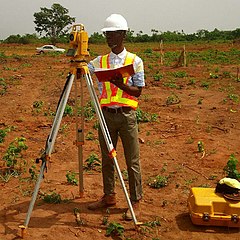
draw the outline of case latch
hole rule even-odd
[[[204,212],[202,217],[203,221],[207,222],[208,220],[209,222],[210,218],[209,213],[205,212],[205,214]]]
[[[233,223],[238,223],[239,222],[239,218],[237,214],[232,214],[231,219],[231,221],[235,222]]]

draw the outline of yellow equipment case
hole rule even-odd
[[[235,201],[224,198],[222,194],[215,193],[215,188],[210,188],[192,187],[188,199],[188,206],[192,223],[198,225],[216,226],[235,227],[240,227],[240,201]]]

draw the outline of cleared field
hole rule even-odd
[[[186,43],[186,67],[180,55],[184,47],[183,43],[173,44],[164,44],[162,56],[159,43],[127,44],[127,49],[138,54],[144,61],[147,84],[140,99],[139,120],[139,129],[144,192],[140,221],[146,223],[139,232],[135,231],[134,224],[122,220],[122,215],[127,206],[121,186],[117,179],[117,197],[119,201],[116,208],[95,212],[87,210],[87,205],[102,196],[102,184],[100,168],[92,166],[94,168],[84,172],[84,180],[85,190],[83,198],[79,198],[78,186],[72,184],[73,175],[65,176],[69,171],[78,177],[77,149],[73,143],[75,139],[75,121],[74,109],[76,102],[73,90],[68,102],[69,109],[63,119],[49,167],[41,186],[41,190],[33,212],[25,239],[110,239],[105,236],[107,227],[104,223],[118,222],[125,227],[124,239],[227,239],[239,239],[239,229],[194,226],[191,222],[187,207],[187,198],[191,187],[215,187],[217,182],[225,176],[224,168],[231,154],[240,159],[240,145],[239,141],[240,129],[240,77],[238,71],[240,64],[240,46],[229,42],[221,43]],[[34,161],[39,157],[51,128],[54,113],[69,70],[69,59],[62,54],[50,54],[36,55],[35,51],[36,45],[10,45],[0,44],[0,101],[1,109],[0,128],[3,140],[0,144],[0,183],[1,187],[0,210],[0,239],[18,239],[20,232],[18,226],[24,222],[39,166]],[[83,91],[86,115],[85,128],[84,161],[89,162],[89,158],[94,156],[101,161],[96,128],[97,120],[89,103],[90,97],[84,82]],[[21,137],[25,139],[22,143],[27,149],[23,148],[18,158],[14,157],[16,161],[11,175],[5,173],[10,169],[5,163],[13,158],[8,146],[19,143]],[[109,51],[105,45],[90,45],[91,58]],[[117,159],[124,175],[126,167],[120,143],[117,149]],[[53,194],[62,200],[57,204],[49,204],[44,197]],[[83,224],[78,225],[75,220],[74,211],[77,207]],[[164,185],[158,188],[152,184],[155,179],[165,180]],[[199,141],[204,148],[199,149]],[[60,45],[59,47],[67,48],[68,46]]]

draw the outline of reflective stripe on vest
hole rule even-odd
[[[124,106],[128,106],[134,109],[136,109],[138,105],[138,101],[135,97],[131,96],[119,88],[118,88],[113,84],[107,81],[103,83],[103,87],[102,92],[100,99],[100,103],[102,107],[105,106],[117,105]],[[103,68],[110,68],[110,63],[109,59],[110,55],[108,54],[103,56],[102,56],[100,60],[100,67]],[[133,64],[136,55],[128,52],[125,60],[124,65]],[[123,80],[125,84],[127,84],[129,80],[130,76],[129,78],[124,78]]]

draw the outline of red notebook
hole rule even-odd
[[[100,82],[109,81],[115,77],[116,75],[120,75],[121,74],[123,78],[132,76],[135,72],[134,71],[133,64],[129,64],[131,65],[125,65],[125,66],[113,69],[109,69],[99,68],[95,69],[95,72],[94,72]]]

